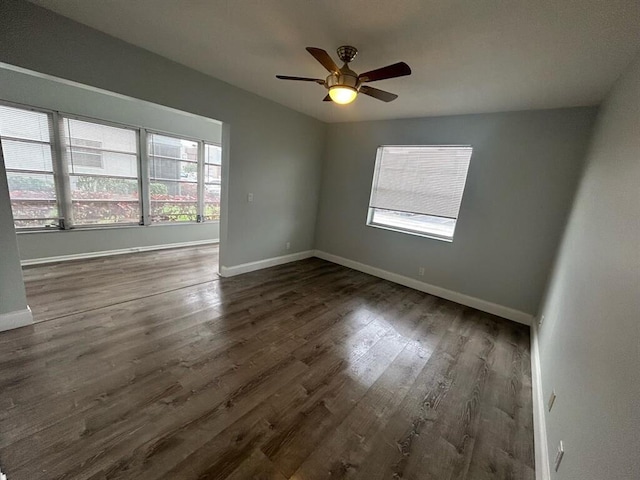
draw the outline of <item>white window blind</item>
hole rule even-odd
[[[439,237],[452,238],[461,203],[472,151],[471,146],[383,146],[378,149],[370,203],[369,224],[378,224],[401,230],[435,235]]]
[[[386,146],[381,149],[371,202],[371,206],[377,208],[450,218],[457,218],[464,188],[471,155],[472,147],[444,146],[425,147],[405,146]]]

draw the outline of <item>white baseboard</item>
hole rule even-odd
[[[531,339],[531,367],[533,410],[534,439],[536,480],[550,480],[550,467],[545,418],[545,404],[542,386],[540,356],[538,340],[538,326],[535,318],[532,322],[530,331]]]
[[[230,277],[258,270],[309,258],[314,256],[314,250],[309,250],[291,254],[243,264],[229,267],[225,266],[220,266],[220,275],[223,277]]]
[[[0,314],[0,332],[14,329],[33,324],[33,318],[32,313],[29,307],[27,305],[26,309],[16,311],[3,314]]]
[[[145,246],[127,248],[83,253],[58,256],[21,260],[21,265],[23,266],[43,264],[75,260],[96,258],[101,257],[133,253],[147,251],[151,251],[185,247],[212,244],[218,243],[218,240],[201,240],[194,241]]]
[[[436,296],[517,322],[526,325],[531,325],[532,321],[532,315],[524,312],[490,302],[457,292],[433,285],[408,277],[338,256],[321,251],[316,250],[314,256],[338,264],[396,283]]]

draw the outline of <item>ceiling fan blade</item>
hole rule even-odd
[[[362,82],[370,82],[393,78],[409,75],[411,74],[411,69],[405,62],[399,62],[398,63],[384,67],[360,74],[358,78]]]
[[[340,71],[339,67],[335,63],[326,51],[322,49],[314,47],[306,47],[306,50],[320,63],[331,73],[339,73]]]
[[[282,75],[276,75],[276,78],[286,80],[304,81],[311,82],[320,83],[318,84],[324,85],[325,81],[321,79],[317,79],[305,77],[290,76]]]
[[[329,94],[328,94],[324,97],[323,101],[326,102],[331,102],[332,100]]]
[[[385,102],[390,102],[396,99],[398,95],[385,91],[364,85],[361,86],[359,92]]]

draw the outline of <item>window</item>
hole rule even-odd
[[[472,150],[471,146],[382,146],[378,148],[368,215],[367,225],[451,241],[453,237],[460,207]]]
[[[70,228],[114,225],[144,225],[162,223],[217,221],[220,215],[221,162],[221,147],[203,141],[150,132],[143,128],[111,124],[98,120],[74,117],[42,109],[0,104],[0,140],[3,149],[15,225],[17,229]],[[146,146],[146,154],[142,155],[140,146]]]
[[[151,218],[153,222],[165,222],[198,221],[198,162],[199,146],[198,142],[152,133],[148,133],[148,150],[150,169]]]
[[[0,105],[0,140],[2,144],[12,209],[16,228],[38,228],[58,226],[59,216],[52,149],[52,124],[51,115],[42,112],[16,108]]]
[[[204,170],[204,220],[219,220],[220,216],[221,169],[221,147],[217,145],[205,144]]]
[[[67,164],[71,201],[73,225],[112,224],[138,224],[141,218],[140,193],[138,177],[138,134],[136,130],[63,117],[64,133],[62,140],[64,157]]]

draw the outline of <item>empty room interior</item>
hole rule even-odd
[[[640,3],[636,0],[448,1],[152,0],[0,0],[0,480],[195,479],[640,480]]]

